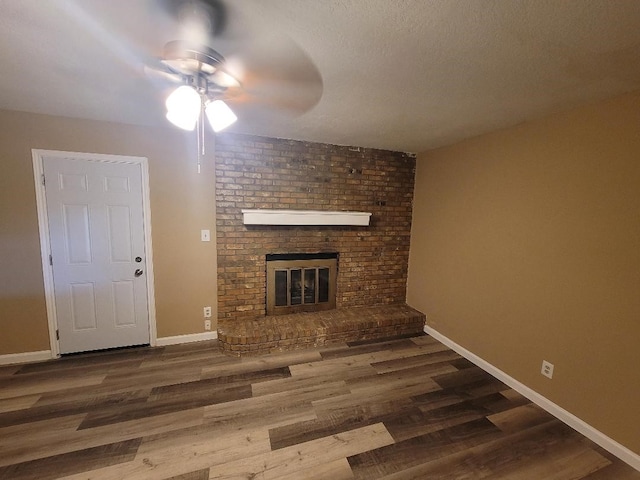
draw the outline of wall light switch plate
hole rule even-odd
[[[204,230],[201,230],[201,241],[205,242],[209,242],[210,240],[210,230],[206,229],[202,229]]]

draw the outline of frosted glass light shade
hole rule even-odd
[[[189,86],[183,85],[174,90],[167,98],[165,103],[167,110],[166,118],[176,126],[185,130],[194,130],[197,121],[199,117],[201,106],[201,100],[200,96],[196,90]]]
[[[208,120],[214,132],[219,132],[235,122],[237,117],[227,104],[220,100],[216,100],[206,104],[205,110]]]

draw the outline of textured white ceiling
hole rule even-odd
[[[211,44],[231,61],[238,59],[237,73],[254,68],[264,80],[269,69],[304,83],[303,97],[313,90],[306,112],[298,116],[284,115],[267,100],[256,106],[250,102],[238,106],[240,120],[233,131],[286,138],[417,152],[456,142],[461,139],[519,123],[555,111],[640,88],[640,0],[229,0],[229,29]],[[0,0],[0,108],[135,124],[166,125],[162,108],[167,86],[144,75],[143,66],[161,54],[163,44],[179,35],[171,19],[157,9],[157,0]],[[279,85],[285,96],[294,91],[292,84]],[[275,93],[273,85],[265,92]]]

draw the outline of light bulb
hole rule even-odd
[[[183,85],[174,90],[167,98],[165,103],[167,110],[166,118],[176,126],[185,130],[194,130],[196,124],[200,113],[201,105],[201,98],[197,91],[193,88],[187,85]]]
[[[214,132],[219,132],[235,122],[237,117],[232,110],[228,107],[226,103],[221,100],[216,100],[207,103],[205,109],[208,120]]]

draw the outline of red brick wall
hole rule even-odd
[[[339,252],[336,307],[392,304],[405,302],[415,165],[414,155],[398,152],[231,134],[223,134],[216,137],[216,188],[218,275],[218,305],[219,319],[253,318],[265,315],[265,255],[269,253],[290,253]],[[371,223],[368,227],[334,226],[243,226],[241,210],[246,209],[295,209],[372,212]]]

